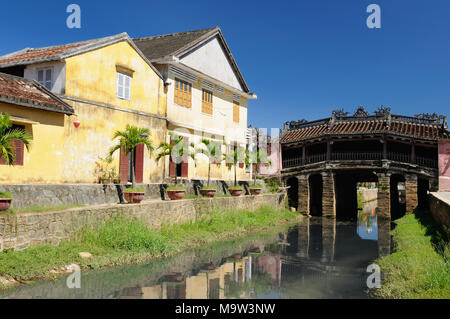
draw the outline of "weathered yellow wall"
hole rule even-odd
[[[6,184],[29,183],[57,183],[61,181],[61,177],[64,158],[63,150],[64,128],[64,114],[33,109],[4,103],[0,103],[0,113],[7,113],[13,116],[25,118],[40,123],[35,125],[25,124],[26,131],[32,138],[32,145],[29,151],[24,150],[24,166],[12,166],[0,165],[0,183]],[[21,122],[16,124],[23,125]]]
[[[67,182],[86,183],[95,182],[94,170],[95,164],[99,157],[104,157],[108,154],[110,147],[118,142],[112,140],[113,135],[116,130],[124,130],[127,124],[149,128],[152,134],[151,138],[156,148],[159,143],[165,140],[166,130],[166,122],[165,120],[106,108],[86,103],[67,101],[67,102],[73,106],[77,115],[76,119],[81,122],[80,128],[75,128],[72,123],[74,117],[67,117],[66,124],[66,129],[64,133],[64,148],[65,158],[63,166],[63,173],[62,178],[63,182]],[[162,163],[157,164],[154,160],[155,156],[150,157],[149,153],[145,149],[144,158],[144,183],[156,182],[160,182],[163,177],[164,167]],[[119,150],[113,157],[115,166],[118,173],[119,159]]]
[[[66,59],[66,91],[65,95],[127,109],[166,116],[166,97],[164,91],[164,86],[162,80],[134,49],[126,40],[118,43],[102,48]],[[131,90],[131,100],[127,101],[116,97],[117,80],[116,75],[117,71],[116,66],[121,65],[133,70]]]
[[[110,147],[116,143],[112,138],[115,131],[125,129],[127,124],[149,128],[152,133],[152,139],[155,147],[166,138],[166,96],[163,81],[157,74],[127,42],[123,41],[112,45],[66,59],[66,97],[80,99],[80,101],[64,100],[75,109],[75,115],[69,117],[59,113],[35,110],[29,108],[0,104],[0,111],[27,118],[41,123],[33,126],[27,124],[27,130],[33,134],[33,148],[30,153],[25,152],[24,167],[0,167],[0,183],[92,183],[97,181],[94,171],[95,163],[99,158],[107,155]],[[134,70],[131,86],[131,97],[130,101],[120,99],[116,97],[116,64]],[[144,183],[161,182],[164,171],[164,163],[156,164],[145,149],[144,160]],[[114,163],[118,173],[119,159],[119,151],[114,156]],[[76,120],[81,122],[80,128],[75,128],[72,123]],[[109,108],[83,101],[96,102],[113,108]],[[144,114],[157,115],[152,117]]]

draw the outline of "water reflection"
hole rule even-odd
[[[343,222],[325,218],[314,218],[306,219],[293,228],[280,233],[239,243],[232,243],[213,249],[194,250],[177,257],[162,261],[156,261],[148,265],[132,266],[104,271],[95,271],[82,275],[82,289],[70,290],[66,288],[64,278],[54,283],[45,282],[32,286],[19,288],[3,294],[4,297],[18,298],[134,298],[157,299],[260,298],[365,298],[366,282],[367,277],[366,268],[378,256],[390,253],[389,221],[377,221],[376,209],[368,208],[360,213],[357,222]]]

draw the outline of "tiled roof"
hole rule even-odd
[[[38,60],[55,58],[61,54],[66,52],[72,49],[80,47],[85,45],[91,43],[91,41],[85,41],[85,42],[63,45],[56,46],[44,48],[35,49],[31,48],[22,50],[11,54],[7,56],[0,57],[0,64],[8,64],[18,62],[24,62],[26,63]]]
[[[43,62],[48,61],[56,61],[75,55],[92,50],[120,41],[125,40],[132,42],[127,33],[122,33],[116,35],[80,42],[60,45],[41,48],[28,48],[2,56],[0,56],[0,68],[18,65],[23,65]]]
[[[169,34],[142,38],[138,38],[134,39],[134,41],[141,51],[146,55],[149,60],[153,60],[164,57],[172,55],[176,55],[177,51],[189,45],[214,30],[218,30],[217,26],[216,28],[210,28],[198,30],[183,32]]]
[[[225,53],[228,57],[229,61],[245,92],[249,93],[250,91],[240,70],[225,40],[219,27],[190,31],[140,38],[133,39],[136,45],[151,62],[157,63],[164,59],[172,56],[177,57],[187,52],[203,41],[209,39],[210,37],[217,36],[223,46]]]
[[[324,136],[348,135],[387,134],[409,137],[420,139],[433,140],[437,140],[443,138],[450,138],[450,132],[443,128],[442,125],[418,123],[413,121],[401,120],[392,120],[389,125],[385,118],[370,120],[347,120],[337,121],[330,125],[327,121],[322,121],[316,125],[306,125],[297,129],[288,130],[283,132],[281,138],[281,143],[292,143]]]
[[[74,114],[73,108],[37,82],[23,78],[2,73],[0,73],[0,102],[14,104],[39,109],[67,114],[69,115]]]

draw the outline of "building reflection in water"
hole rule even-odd
[[[120,294],[122,298],[179,299],[206,299],[275,297],[291,297],[295,298],[322,297],[340,295],[339,289],[346,290],[349,283],[364,285],[356,280],[346,282],[343,278],[363,276],[367,266],[372,260],[390,253],[390,221],[377,221],[376,210],[370,209],[359,214],[357,227],[353,224],[340,223],[334,219],[306,219],[296,227],[287,233],[281,233],[279,242],[253,249],[242,254],[237,254],[224,259],[221,265],[206,264],[189,276],[178,273],[169,274],[163,277],[158,284],[146,287],[123,289]]]

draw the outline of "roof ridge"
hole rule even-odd
[[[151,36],[147,37],[137,38],[132,39],[135,41],[142,41],[149,40],[153,39],[166,37],[178,35],[183,35],[198,32],[202,31],[206,31],[220,30],[220,28],[219,26],[215,26],[217,27],[208,28],[193,30],[178,32],[171,33],[167,34]]]

